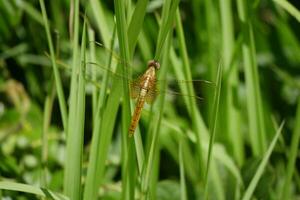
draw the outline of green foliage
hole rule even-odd
[[[300,120],[299,73],[300,60],[299,23],[299,3],[285,0],[262,1],[230,0],[209,1],[147,0],[81,1],[5,0],[0,3],[0,199],[89,199],[155,199],[159,200],[180,199],[298,199],[300,194],[299,157]],[[138,127],[133,137],[128,137],[128,129],[135,103],[130,97],[130,82],[144,72],[150,59],[155,59],[161,64],[157,74],[157,97],[151,105],[145,104]]]

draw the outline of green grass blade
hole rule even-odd
[[[218,62],[219,58],[219,50],[216,44],[219,42],[221,36],[221,32],[215,30],[219,30],[220,25],[219,24],[219,8],[215,4],[215,3],[209,0],[204,0],[203,3],[201,1],[193,1],[193,14],[195,17],[194,23],[195,33],[197,34],[196,41],[197,46],[195,50],[201,49],[201,47],[205,46],[205,51],[203,56],[205,64],[207,64],[206,70],[205,77],[209,80],[216,80]],[[204,91],[204,98],[209,102],[213,101],[213,93],[209,88]],[[205,113],[212,114],[212,104],[207,104],[205,109]],[[205,11],[203,16],[198,10],[202,3]],[[205,24],[205,29],[204,35],[201,30],[202,28],[202,24]],[[199,39],[204,36],[206,38],[203,42]]]
[[[100,1],[96,0],[90,0],[89,3],[90,3],[89,5],[92,9],[92,13],[96,22],[97,27],[99,32],[100,32],[104,46],[108,47],[109,45],[110,32],[107,20],[107,18],[105,15],[104,10]]]
[[[44,197],[47,197],[48,199],[57,200],[68,200],[69,198],[60,194],[55,193],[47,189],[37,187],[25,184],[12,182],[5,181],[1,181],[0,184],[0,189],[5,190],[9,190],[21,192],[29,193]]]
[[[293,175],[296,171],[295,170],[295,165],[297,157],[299,150],[300,130],[300,99],[298,96],[298,102],[296,116],[295,121],[295,125],[292,136],[290,149],[289,152],[288,157],[288,161],[286,175],[283,187],[282,186],[282,190],[281,199],[289,199],[290,197],[288,196]]]
[[[93,129],[93,137],[92,141],[91,150],[88,168],[86,181],[84,193],[84,200],[96,199],[97,197],[98,189],[103,179],[104,172],[107,155],[112,136],[113,130],[118,109],[120,100],[120,95],[122,92],[122,83],[117,79],[113,79],[113,83],[111,93],[106,101],[108,102],[105,106],[105,108],[102,114],[106,120],[97,121],[97,123]],[[101,115],[100,110],[96,111],[99,113],[97,116]]]
[[[217,56],[218,50],[215,44],[219,36],[219,33],[215,31],[217,24],[217,8],[214,7],[214,3],[213,2],[209,0],[205,0],[204,2],[205,10],[205,20],[207,39],[207,49],[208,59],[207,57],[209,76],[209,80],[215,80],[215,79],[217,72],[217,64],[218,60]],[[198,35],[198,40],[200,39],[201,37],[201,20],[203,20],[198,11],[198,5],[201,1],[193,1],[194,3],[193,7],[195,16],[196,16],[195,25],[194,25]],[[196,46],[200,47],[201,43],[198,41]]]
[[[215,199],[225,200],[226,198],[225,192],[226,190],[224,187],[221,177],[221,173],[218,169],[217,167],[217,163],[213,161],[215,160],[213,158],[210,167],[211,167],[210,171],[210,175],[212,176],[208,176],[212,179],[212,191],[211,189],[209,194],[208,192],[208,198],[209,200],[211,196],[215,196],[217,198]],[[209,184],[208,186],[210,186]]]
[[[160,131],[160,127],[164,109],[163,110],[165,103],[165,95],[161,94],[156,102],[157,104],[154,109],[159,113],[152,118],[150,126],[152,128],[151,133],[150,149],[147,155],[147,158],[141,180],[141,194],[142,192],[140,199],[148,199],[149,197],[149,190],[150,184],[155,185],[157,180],[153,180],[154,177],[152,175],[156,162],[155,155],[159,154],[158,153],[159,147],[159,142],[158,140]],[[170,42],[170,38],[167,38],[167,42],[164,50],[163,61],[161,64],[161,67],[160,78],[164,79],[166,77],[169,65],[168,63],[169,57]],[[165,89],[167,85],[166,86],[166,82],[165,82],[161,84],[160,89]],[[162,29],[165,27],[161,27]]]
[[[125,10],[125,2],[122,0],[115,0],[115,11],[117,32],[120,48],[120,55],[123,61],[122,66],[122,72],[125,76],[122,81],[123,88],[122,115],[122,199],[134,199],[135,176],[134,155],[135,155],[134,150],[134,140],[128,138],[128,130],[130,122],[131,116],[131,108],[129,94],[129,83],[127,78],[126,78],[129,73],[129,69],[128,65],[130,58],[130,51],[128,43],[127,23],[126,19]]]
[[[291,15],[299,22],[300,22],[300,11],[290,3],[286,0],[272,0],[284,9]]]
[[[187,191],[186,187],[187,189],[186,183],[185,176],[184,161],[183,156],[182,141],[179,141],[179,158],[180,174],[180,180],[181,196],[181,200],[187,200]]]
[[[240,112],[236,105],[237,100],[235,96],[235,90],[239,84],[238,75],[238,71],[237,67],[231,65],[236,65],[232,60],[234,53],[235,42],[234,39],[234,31],[232,5],[233,1],[229,0],[220,0],[219,2],[220,6],[221,22],[222,27],[221,31],[222,37],[222,58],[224,65],[224,74],[229,75],[225,80],[224,78],[222,97],[221,96],[222,102],[220,106],[220,115],[222,118],[219,122],[219,128],[221,131],[227,138],[228,143],[227,146],[229,150],[234,156],[239,165],[242,165],[244,156],[243,141],[242,134],[240,134]]]
[[[140,31],[135,31],[137,30],[141,30],[146,12],[147,4],[148,4],[148,0],[139,0],[136,5],[136,7],[132,16],[131,19],[130,23],[128,27],[128,35],[132,35],[128,39],[129,48],[129,52],[133,53],[135,51],[133,51],[136,45],[137,39]],[[132,57],[132,56],[133,55],[129,56]]]
[[[51,120],[53,104],[54,99],[56,90],[55,90],[53,78],[50,85],[50,88],[45,100],[44,110],[43,123],[43,130],[41,139],[42,139],[41,159],[41,186],[43,187],[47,187],[47,171],[48,151],[48,135],[49,127]]]
[[[58,97],[61,115],[62,117],[63,126],[66,133],[67,131],[67,123],[68,119],[67,112],[65,97],[63,91],[61,80],[56,62],[55,53],[51,36],[48,20],[44,2],[44,0],[40,0],[40,6],[42,11],[44,26],[46,30],[46,32],[48,44],[50,51],[51,61],[53,68],[54,75],[56,88],[57,90]]]
[[[259,156],[265,151],[266,147],[266,133],[264,116],[264,112],[262,104],[261,91],[260,92],[258,73],[255,48],[254,37],[253,32],[252,23],[249,18],[248,14],[250,6],[243,0],[238,0],[237,3],[239,16],[242,26],[243,41],[242,48],[244,66],[246,82],[247,102],[247,107],[249,122],[249,132],[252,149],[254,155]]]
[[[219,116],[220,95],[221,93],[222,73],[223,73],[222,68],[222,64],[220,64],[218,69],[217,76],[216,84],[216,88],[214,96],[213,107],[211,118],[210,127],[210,139],[209,143],[207,161],[206,170],[204,182],[205,182],[205,199],[208,199],[208,185],[207,187],[208,181],[209,171],[213,148],[216,132],[217,120]]]
[[[114,126],[116,114],[118,109],[120,97],[115,94],[122,94],[121,85],[117,87],[113,83],[112,88],[111,94],[108,98],[107,103],[105,106],[102,96],[107,92],[107,87],[101,87],[101,93],[97,100],[97,107],[95,107],[95,118],[93,127],[91,147],[87,172],[86,180],[84,188],[84,193],[83,200],[97,199],[98,189],[103,178],[104,169],[105,169],[106,158],[108,150],[112,135],[112,131]],[[104,15],[104,11],[100,2],[95,0],[90,0],[90,6],[92,9],[92,14],[96,20],[96,24],[101,35],[105,46],[108,46],[110,42],[110,38],[113,42],[114,39],[109,36],[108,20],[106,16]],[[105,74],[103,79],[108,80],[108,74]],[[103,120],[103,116],[108,120]],[[91,52],[93,55],[94,51]]]
[[[206,130],[203,120],[200,115],[195,98],[186,98],[188,99],[186,104],[192,121],[192,127],[195,132],[197,139],[197,151],[200,164],[200,170],[201,178],[204,178],[204,171],[205,167],[203,161],[203,156],[201,140],[202,136],[201,134],[203,134],[207,133]],[[176,32],[178,36],[179,44],[179,51],[182,58],[183,65],[183,69],[181,69],[181,72],[178,72],[179,69],[175,69],[176,67],[174,66],[175,71],[177,71],[176,75],[180,74],[184,76],[184,78],[177,77],[182,80],[192,80],[191,69],[188,56],[187,51],[183,29],[181,20],[179,10],[177,10],[176,19]],[[186,87],[183,91],[182,90],[183,94],[187,94],[189,96],[195,96],[195,94],[194,89],[192,84],[186,84]]]
[[[93,121],[93,125],[94,127],[96,122],[97,123],[96,119],[97,107],[98,92],[98,88],[95,86],[93,86],[92,97],[92,103]],[[96,50],[95,43],[93,42],[89,42],[89,56],[90,62],[96,63]],[[95,41],[95,31],[90,28],[88,28],[88,35],[89,41]],[[95,66],[92,66],[92,77],[91,77],[93,81],[97,81],[96,72]]]
[[[164,5],[167,5],[166,7],[169,9],[165,12],[163,12],[161,27],[164,27],[159,30],[157,41],[155,54],[154,59],[158,61],[159,61],[162,53],[163,47],[169,31],[171,30],[173,22],[174,22],[176,11],[178,7],[179,3],[179,0],[174,0],[170,2],[166,1]],[[168,5],[166,4],[170,4]],[[165,9],[165,6],[164,7]]]
[[[255,174],[245,192],[243,196],[242,200],[250,200],[255,189],[258,183],[258,182],[262,175],[268,163],[268,161],[274,148],[277,141],[284,125],[284,122],[282,122],[273,139],[260,164]]]
[[[218,145],[214,147],[214,152],[213,156],[215,160],[216,160],[221,164],[225,166],[229,172],[233,175],[236,180],[240,185],[242,188],[243,186],[242,177],[240,173],[239,169],[236,165],[234,161],[226,151],[223,147],[218,144]]]
[[[80,56],[81,56],[79,61],[78,57],[79,53],[79,48],[77,43],[79,36],[79,1],[75,1],[74,27],[73,54],[72,69],[71,82],[70,103],[68,128],[67,143],[67,153],[65,167],[65,177],[64,188],[65,194],[73,200],[77,200],[81,199],[81,184],[82,158],[83,140],[84,128],[85,106],[85,93],[84,89],[85,85],[83,79],[83,75],[85,64],[86,35],[86,22],[84,22]]]
[[[95,109],[97,112],[97,110],[102,111],[103,109],[103,105],[105,104],[105,100],[107,92],[109,80],[109,72],[110,71],[106,70],[103,76],[102,82],[102,86],[100,92],[97,102]],[[114,26],[114,28],[111,40],[110,48],[113,49],[113,48],[115,41],[115,37],[116,29]],[[110,68],[112,64],[113,57],[112,54],[110,54],[107,59],[107,66]],[[97,119],[97,123],[98,122],[102,119]],[[96,70],[94,65],[95,73],[96,75]],[[96,86],[95,89],[96,90],[97,90]],[[95,93],[98,91],[94,91]],[[103,117],[102,115],[101,117]]]
[[[137,131],[137,132],[134,136],[135,144],[136,154],[138,170],[139,170],[139,174],[143,173],[142,172],[143,167],[145,158],[145,154],[143,145],[141,136],[139,131]]]
[[[29,3],[23,0],[20,0],[16,5],[23,9],[24,9],[25,12],[36,21],[40,24],[43,25],[44,25],[43,17],[42,17],[41,13],[40,13]]]

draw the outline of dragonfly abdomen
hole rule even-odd
[[[148,92],[153,89],[153,86],[155,86],[155,69],[152,65],[152,67],[149,67],[147,71],[145,73],[141,78],[140,80],[141,80],[139,84],[133,84],[133,86],[139,85],[138,87],[134,88],[134,89],[138,88],[139,90],[134,93],[137,94],[138,94],[137,104],[132,117],[131,123],[129,129],[129,136],[132,136],[134,133],[140,118],[141,112],[145,102],[146,101],[146,97],[150,95],[147,94],[151,94]],[[147,101],[148,103],[149,98],[147,98],[148,99]]]
[[[141,112],[145,102],[145,97],[144,95],[140,95],[137,101],[137,104],[133,114],[129,130],[129,136],[132,136],[134,133],[140,118]]]

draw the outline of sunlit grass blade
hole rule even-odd
[[[272,0],[284,9],[291,15],[299,22],[300,22],[300,11],[290,3],[288,2],[290,1],[284,0]]]
[[[210,172],[211,176],[208,177],[212,179],[212,186],[208,185],[210,187],[211,187],[210,193],[208,193],[208,199],[211,199],[212,196],[216,197],[216,199],[225,200],[226,198],[225,192],[226,190],[224,187],[221,177],[221,173],[218,168],[217,166],[217,162],[213,162],[215,161],[213,159],[210,166],[211,167]]]
[[[162,55],[163,46],[167,37],[169,31],[172,27],[173,21],[175,19],[176,11],[178,8],[179,0],[175,0],[170,2],[166,1],[164,4],[164,5],[168,5],[169,10],[166,11],[162,16],[161,27],[163,27],[163,28],[159,30],[157,41],[155,54],[154,59],[158,61],[160,60],[160,58]]]
[[[145,30],[142,30],[139,36],[138,45],[138,47],[141,52],[142,58],[145,60],[147,60],[154,57],[153,54],[154,54],[151,50],[151,44],[149,40],[146,36]]]
[[[240,173],[239,169],[235,163],[232,157],[225,151],[224,147],[219,144],[214,147],[214,152],[213,156],[215,160],[217,160],[220,164],[224,165],[227,169],[233,176],[236,180],[240,187],[243,187],[243,182],[242,177]]]
[[[281,132],[284,125],[284,122],[282,122],[273,139],[269,146],[269,147],[264,156],[260,164],[257,169],[255,174],[245,192],[243,196],[242,200],[250,200],[255,189],[257,185],[259,180],[261,177],[268,163],[268,161],[275,146]]]
[[[95,126],[96,121],[97,101],[99,92],[98,91],[97,87],[94,86],[93,88],[92,95],[92,108],[93,116],[93,126]],[[90,62],[96,63],[96,52],[95,43],[91,42],[88,43],[89,49],[89,58]],[[88,30],[88,35],[89,41],[95,41],[95,33],[93,29],[89,27]],[[97,77],[96,76],[97,72],[94,65],[93,67],[92,65],[92,78],[91,76],[92,81],[97,81]]]
[[[97,27],[99,32],[100,32],[103,42],[105,46],[109,46],[110,31],[112,31],[109,28],[108,17],[105,16],[104,10],[100,1],[94,0],[90,0],[88,5],[89,6],[87,7],[92,9],[92,13],[96,22]]]
[[[207,52],[208,56],[207,60],[208,66],[208,76],[210,80],[215,80],[215,79],[217,72],[217,64],[218,60],[217,55],[219,53],[217,48],[216,48],[215,44],[219,36],[219,32],[215,31],[218,21],[216,17],[218,12],[217,8],[215,7],[213,2],[209,0],[205,0],[203,4],[204,4],[205,8],[205,21],[207,40]],[[199,36],[197,38],[198,40],[198,47],[202,45],[199,42],[200,37],[201,39],[201,30],[200,32],[201,26],[201,16],[199,12],[198,14],[198,7],[197,7],[200,2],[201,1],[193,1],[193,5],[194,13],[197,17],[195,21],[195,28]]]
[[[61,80],[56,62],[55,53],[53,45],[53,43],[50,31],[47,15],[45,7],[44,0],[39,0],[42,12],[44,25],[46,32],[48,44],[50,51],[51,61],[53,68],[54,75],[56,88],[57,90],[58,97],[61,115],[62,117],[63,126],[66,133],[67,131],[67,122],[68,120],[66,103],[65,98],[63,91]]]
[[[93,126],[91,147],[88,166],[83,198],[84,200],[97,199],[98,189],[102,180],[105,167],[107,153],[111,139],[113,127],[115,122],[116,113],[118,109],[120,99],[116,94],[121,94],[121,87],[112,87],[111,95],[109,97],[107,101],[108,103],[104,105],[104,97],[107,92],[107,88],[103,85],[101,88],[100,94],[97,99],[95,114],[95,118]],[[92,14],[96,17],[98,30],[102,36],[104,45],[109,45],[110,41],[114,41],[114,38],[108,37],[109,33],[107,19],[104,14],[101,3],[98,1],[91,0],[89,5],[92,9]],[[104,76],[105,84],[109,77],[107,72]],[[91,50],[91,55],[95,53],[94,50]],[[89,42],[92,49],[93,42]],[[109,63],[111,62],[111,58],[109,58]],[[110,65],[106,66],[110,68]]]
[[[58,200],[69,200],[69,198],[60,194],[55,193],[47,189],[37,187],[25,184],[12,182],[5,181],[1,181],[0,184],[0,189],[5,190],[9,190],[21,192],[29,193],[37,195],[43,197],[47,197],[47,199]]]
[[[297,56],[300,54],[300,43],[297,36],[297,33],[294,32],[293,27],[288,22],[290,21],[290,17],[287,15],[283,15],[283,13],[280,15],[280,10],[277,11],[277,13],[281,16],[277,18],[276,25],[276,30],[278,33],[278,42],[279,46],[288,46],[290,49],[290,53],[288,53],[284,51],[284,55],[283,56],[287,58],[285,59],[278,59],[275,64],[282,66],[280,67],[286,66],[286,63],[291,63],[295,64],[300,62],[300,57]]]
[[[132,55],[133,53],[135,51],[133,51],[136,45],[137,39],[140,32],[138,31],[136,31],[136,29],[139,30],[142,28],[148,2],[148,0],[140,0],[138,1],[137,2],[136,7],[132,16],[131,19],[130,23],[128,27],[128,35],[130,35],[132,36],[128,38],[129,49],[129,53],[130,51]],[[130,55],[131,58],[133,56],[131,55]]]
[[[94,107],[95,109],[94,114],[98,113],[96,112],[97,110],[102,111],[105,104],[105,99],[107,95],[108,84],[110,75],[109,72],[109,70],[105,70],[107,71],[104,71],[101,87],[101,89],[99,94],[98,96],[98,92],[96,90],[99,88],[94,87],[93,95],[94,101]],[[115,28],[115,25],[114,28],[110,44],[110,48],[112,49],[114,45],[115,41],[116,26]],[[108,67],[110,68],[112,65],[112,60],[113,58],[111,53],[107,58],[106,61]],[[93,66],[94,72],[94,77],[91,77],[96,81],[97,81],[95,75],[96,77],[97,72],[96,70],[96,66]],[[96,119],[96,116],[94,116],[94,119],[98,121],[94,123],[100,123],[100,119]],[[91,46],[92,47],[91,51],[94,47],[94,42]],[[93,57],[96,55],[92,56]],[[93,53],[92,51],[91,53]],[[93,59],[95,59],[94,57]],[[100,116],[102,117],[104,116]],[[101,119],[102,120],[103,118]]]
[[[79,1],[75,1],[74,25],[73,54],[72,68],[71,83],[69,118],[68,126],[67,143],[67,151],[65,167],[65,177],[64,188],[65,194],[73,200],[77,200],[81,199],[81,184],[82,162],[82,157],[84,128],[85,112],[85,81],[84,75],[85,61],[86,39],[86,21],[84,21],[80,55],[79,53],[79,48],[77,43],[79,36]],[[77,58],[79,54],[81,58]]]
[[[196,40],[197,45],[196,49],[201,49],[201,47],[205,46],[205,51],[203,52],[204,62],[207,66],[206,68],[207,72],[205,73],[205,77],[209,80],[215,80],[216,75],[217,73],[217,69],[219,57],[219,50],[216,44],[220,40],[221,32],[215,30],[219,30],[220,25],[219,24],[219,6],[216,6],[217,2],[215,3],[209,0],[199,1],[195,0],[192,1],[193,7],[193,15],[195,16],[194,25],[195,31],[197,35]],[[213,102],[213,93],[210,89],[204,90],[204,98],[209,102]],[[206,109],[205,107],[204,113],[212,113],[212,104],[207,104]],[[203,5],[205,11],[203,15],[199,10],[199,6]],[[204,35],[201,31],[203,22],[205,24]],[[199,39],[203,37],[208,38],[203,41]],[[228,28],[231,26],[228,24]],[[220,18],[223,19],[223,17]]]
[[[252,23],[249,17],[251,9],[250,8],[249,2],[242,0],[238,0],[237,3],[239,16],[242,26],[243,41],[242,48],[244,66],[244,70],[246,82],[247,102],[247,108],[249,124],[249,135],[251,143],[252,150],[254,155],[259,156],[265,151],[266,147],[266,135],[264,113],[260,88],[259,83],[257,64],[255,45],[253,32]]]
[[[17,6],[19,6],[26,12],[36,21],[40,24],[43,25],[44,25],[43,17],[42,17],[41,13],[40,13],[29,3],[23,0],[20,0],[17,4]]]
[[[111,93],[108,98],[108,99],[102,114],[99,109],[97,116],[98,117],[101,113],[104,119],[100,121],[96,120],[97,122],[93,129],[93,136],[90,156],[85,187],[84,194],[84,200],[97,199],[98,189],[103,180],[104,171],[106,164],[105,166],[108,151],[111,140],[117,112],[119,107],[120,97],[121,92],[122,94],[122,85],[119,80],[113,79],[113,83]],[[95,119],[101,119],[97,118]]]
[[[219,112],[220,96],[221,92],[222,76],[223,71],[222,68],[222,64],[220,63],[218,68],[216,80],[216,87],[214,95],[212,112],[211,116],[210,127],[210,138],[209,142],[207,159],[206,170],[204,182],[205,184],[205,199],[208,199],[208,186],[207,188],[209,172],[210,164],[212,158],[212,154],[215,137],[216,132],[217,120],[219,116]]]
[[[127,200],[134,199],[135,177],[135,168],[136,168],[134,164],[135,160],[134,145],[134,140],[128,137],[128,132],[131,116],[131,107],[129,93],[129,81],[125,76],[122,80],[123,89],[122,102],[122,199]],[[121,0],[114,0],[115,7],[115,11],[117,32],[120,49],[120,55],[123,61],[121,67],[122,74],[126,75],[130,74],[129,68],[126,63],[129,63],[131,53],[129,48],[128,39],[127,24],[125,11],[125,2]]]
[[[220,116],[222,116],[218,123],[220,132],[225,135],[223,136],[228,142],[226,145],[239,164],[242,165],[244,157],[243,152],[243,141],[242,134],[240,134],[241,125],[240,118],[240,111],[236,105],[237,100],[235,94],[237,85],[239,85],[238,73],[238,69],[233,65],[236,65],[235,60],[233,60],[236,41],[234,39],[234,26],[233,19],[232,2],[234,1],[228,0],[220,0],[219,3],[220,7],[221,21],[222,50],[221,52],[222,58],[224,65],[224,73],[227,76],[223,83],[223,91],[221,95],[222,100],[222,104],[220,104]]]

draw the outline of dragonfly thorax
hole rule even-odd
[[[139,80],[139,85],[140,89],[144,89],[148,91],[150,87],[150,89],[155,86],[156,78],[155,74],[156,70],[154,66],[150,66],[152,67],[149,67]]]

